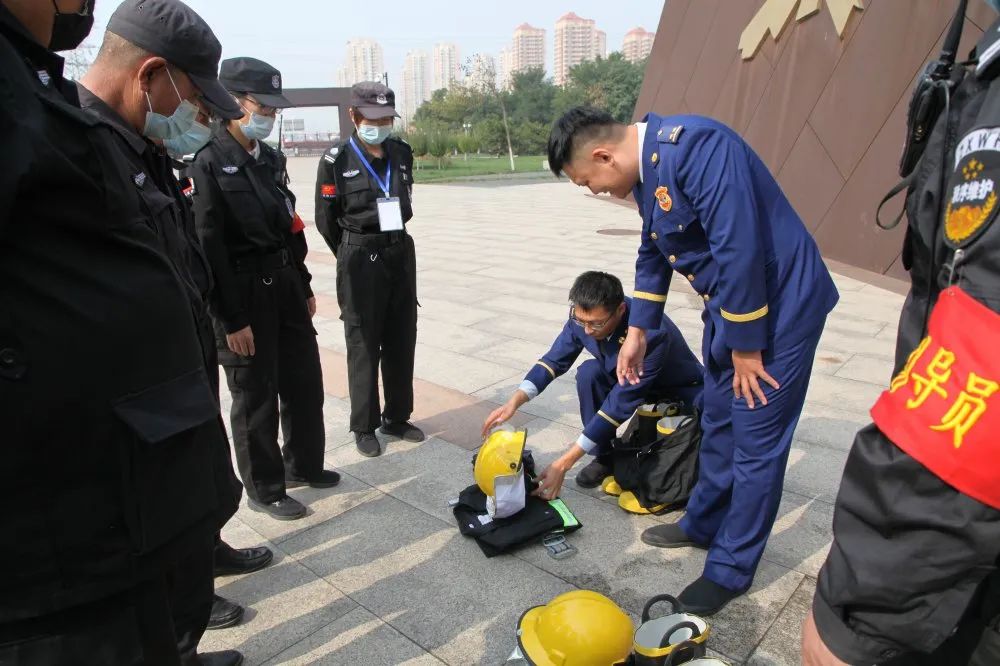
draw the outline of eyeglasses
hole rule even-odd
[[[247,94],[246,99],[256,105],[260,114],[265,116],[278,115],[281,113],[281,109],[262,104]]]
[[[602,321],[585,321],[577,318],[575,310],[575,306],[570,306],[569,317],[574,324],[583,328],[589,328],[592,330],[597,331],[603,329],[610,321],[614,317],[614,313]]]

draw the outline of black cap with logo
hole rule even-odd
[[[389,117],[400,117],[394,108],[395,100],[395,94],[390,88],[379,82],[370,81],[353,84],[351,91],[351,100],[350,105],[355,108],[367,119],[374,120]]]
[[[223,48],[211,28],[196,12],[179,0],[125,0],[115,11],[108,23],[108,31],[121,37],[138,47],[165,59],[188,76],[215,112],[227,119],[241,118],[243,113],[239,106],[218,80],[218,66]]]
[[[219,80],[228,91],[235,93],[248,93],[260,104],[275,108],[287,108],[294,105],[282,95],[282,81],[280,71],[263,61],[248,57],[225,59],[221,64]]]

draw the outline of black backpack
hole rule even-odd
[[[616,439],[613,444],[613,467],[615,480],[623,490],[632,491],[641,505],[646,509],[666,504],[668,508],[675,508],[686,504],[698,479],[698,459],[701,437],[700,419],[696,410],[693,415],[685,417],[674,431],[667,435],[658,435],[651,441],[645,440],[637,429],[625,440]]]

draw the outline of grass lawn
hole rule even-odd
[[[437,158],[429,157],[416,159],[414,178],[415,183],[423,183],[447,180],[469,176],[512,173],[510,170],[509,157],[505,155],[500,158],[470,155],[466,161],[462,155],[443,158],[440,170]],[[546,157],[542,155],[534,156],[515,156],[515,173],[544,172],[542,164]]]

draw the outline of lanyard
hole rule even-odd
[[[359,158],[378,185],[383,191],[387,199],[391,195],[389,194],[390,188],[391,164],[388,159],[388,155],[386,155],[387,167],[384,182],[378,176],[362,152],[356,144],[352,136],[349,142]]]

